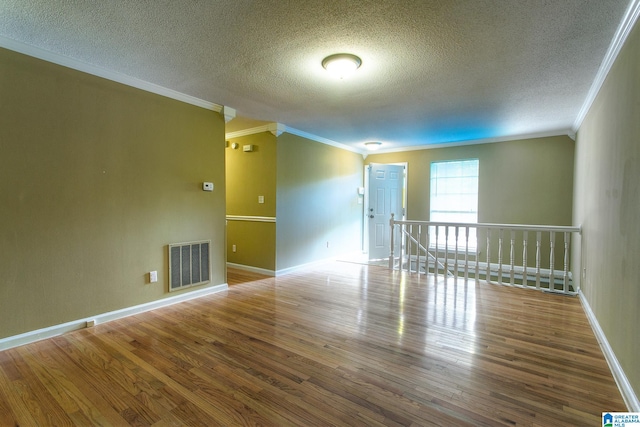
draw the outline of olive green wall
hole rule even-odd
[[[235,215],[271,217],[276,216],[276,163],[277,159],[276,150],[276,138],[271,132],[261,132],[261,133],[230,139],[225,154],[227,167],[226,174],[226,189],[227,215]],[[253,145],[254,152],[242,152],[243,145]],[[260,195],[264,195],[264,204],[257,203]],[[236,150],[231,147],[234,142],[240,144]]]
[[[479,158],[479,180],[478,221],[482,223],[545,225],[571,225],[572,217],[574,142],[567,136],[551,137],[443,148],[371,155],[367,157],[366,164],[408,162],[408,175],[407,218],[411,220],[429,220],[430,174],[430,162],[474,158]],[[541,247],[540,264],[541,268],[549,268],[550,249],[547,241]],[[497,234],[494,234],[490,258],[497,260],[498,255]],[[564,251],[556,250],[554,260],[556,267],[564,264]],[[534,255],[536,247],[534,239],[529,239],[528,252]],[[561,248],[565,245],[562,234],[556,236],[557,247]],[[522,263],[522,250],[515,252],[515,263]],[[516,247],[522,246],[522,235],[518,233],[515,240]],[[536,265],[536,257],[529,256],[528,266]],[[486,242],[486,235],[482,232],[478,237],[480,242]],[[482,260],[486,251],[484,244],[479,250]]]
[[[585,297],[637,396],[640,392],[640,365],[637,358],[640,353],[640,283],[637,268],[640,257],[640,27],[636,24],[608,75],[577,134],[574,209],[574,223],[582,225],[582,290]],[[578,266],[579,258],[573,263]]]
[[[365,164],[408,162],[407,205],[407,218],[411,220],[429,220],[429,186],[431,162],[472,158],[479,158],[479,180],[478,221],[485,223],[536,224],[549,225],[571,225],[572,215],[573,171],[574,141],[566,136],[542,138],[444,148],[369,155]]]
[[[225,283],[225,256],[224,121],[218,113],[176,101],[0,48],[0,273],[0,338],[38,329],[168,297],[168,244],[211,238],[212,286]],[[215,183],[215,192],[202,192],[202,181]],[[147,272],[158,270],[159,282],[149,284]]]
[[[272,222],[235,221],[229,220],[227,223],[227,261],[230,263],[267,270],[265,273],[270,274],[275,272],[276,240],[276,224]],[[233,252],[232,247],[235,243],[237,252]]]
[[[230,139],[226,149],[226,187],[227,215],[274,218],[276,214],[276,185],[277,139],[270,131],[261,133]],[[272,222],[263,222],[228,220],[227,225],[227,262],[275,271],[276,243],[276,224]],[[253,145],[254,152],[242,152],[243,145]],[[264,204],[258,203],[258,196],[264,196]],[[240,145],[236,150],[231,147],[233,143]],[[231,249],[236,244],[236,253]]]
[[[362,204],[358,204],[357,188],[363,186],[363,159],[361,155],[306,139],[292,134],[284,133],[278,137],[277,159],[277,270],[282,270],[303,264],[361,250]]]

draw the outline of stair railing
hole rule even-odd
[[[572,234],[581,232],[580,227],[509,224],[459,223],[420,221],[396,221],[393,213],[390,220],[391,236],[391,245],[388,268],[439,276],[472,278],[492,283],[514,286],[535,288],[541,290],[573,295],[579,292],[570,270],[571,242]]]

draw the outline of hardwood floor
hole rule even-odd
[[[0,352],[0,426],[96,425],[133,426],[295,425],[428,426],[599,426],[602,411],[627,411],[577,298],[454,280],[389,271],[380,267],[338,262],[273,279],[230,269],[228,291]]]

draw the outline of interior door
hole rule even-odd
[[[391,213],[395,213],[395,220],[403,219],[403,202],[405,166],[399,165],[371,164],[369,168],[369,192],[367,212],[369,243],[369,260],[387,258],[390,252],[390,234],[389,221]]]

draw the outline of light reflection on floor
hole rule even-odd
[[[351,271],[353,279],[341,284],[340,294],[344,294],[347,288],[353,287],[353,291],[357,293],[358,306],[354,310],[354,320],[357,330],[342,331],[355,338],[370,340],[387,344],[392,342],[401,348],[406,341],[413,349],[420,340],[425,353],[429,352],[431,346],[444,347],[470,354],[475,354],[476,338],[476,310],[478,286],[475,281],[458,277],[448,277],[393,271],[383,268],[363,266],[359,268],[351,260],[335,263],[333,267],[343,265],[336,273],[342,278]],[[390,283],[385,280],[376,282],[376,275],[390,275],[396,276]],[[386,307],[380,307],[379,302],[381,296],[387,303]],[[455,342],[450,339],[452,329],[457,332]],[[380,336],[380,326],[384,326],[385,336]],[[369,300],[376,301],[374,306],[370,306]],[[371,333],[370,329],[376,331],[377,336]]]

